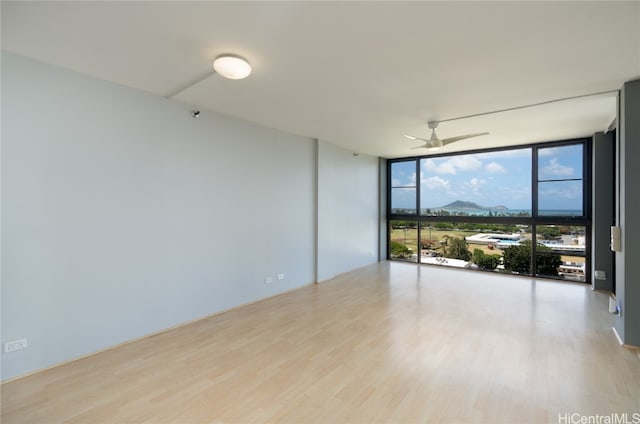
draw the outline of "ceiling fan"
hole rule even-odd
[[[444,139],[439,139],[436,134],[436,129],[439,123],[438,121],[429,121],[427,124],[428,128],[432,130],[431,137],[428,139],[417,137],[405,134],[405,137],[412,140],[418,140],[426,142],[424,145],[415,147],[412,149],[422,148],[426,148],[430,150],[438,150],[443,147],[451,143],[459,141],[465,139],[489,134],[488,132],[468,134]]]

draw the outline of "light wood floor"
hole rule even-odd
[[[605,415],[615,413],[640,413],[640,358],[636,352],[619,346],[613,332],[606,294],[594,292],[585,284],[552,282],[399,263],[379,263],[324,283],[307,287],[6,384],[2,386],[2,423],[53,422],[89,423],[136,422],[169,423],[240,422],[555,422],[561,414]]]

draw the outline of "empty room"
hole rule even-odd
[[[632,262],[640,256],[640,166],[640,1],[496,2],[404,1],[1,1],[1,352],[0,414],[2,423],[303,423],[640,423],[640,280]]]

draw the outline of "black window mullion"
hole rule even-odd
[[[536,218],[539,216],[538,211],[538,187],[539,183],[538,178],[538,147],[532,147],[532,182],[531,197],[532,195],[531,204],[532,209],[531,214],[532,218]]]
[[[537,182],[557,182],[576,181],[584,181],[584,178],[574,178],[570,179],[546,179],[540,180]],[[584,163],[583,166],[584,168]]]
[[[420,192],[420,184],[421,178],[420,171],[420,160],[416,159],[415,163],[416,167],[416,184],[415,182],[416,190],[416,214],[418,217],[421,215]]]
[[[421,160],[416,159],[415,163],[416,167],[415,169],[416,175],[416,183],[415,181],[416,189],[416,209],[417,241],[417,263],[420,264],[422,255],[421,253],[422,249],[421,238],[421,223],[419,219],[421,215],[421,209],[420,186],[421,177],[420,172],[421,172],[420,165]]]
[[[592,139],[588,139],[583,145],[583,195],[583,215],[591,221],[592,215]]]
[[[386,178],[387,182],[386,189],[386,202],[387,230],[386,257],[387,261],[391,259],[391,223],[392,219],[391,214],[391,203],[392,181],[392,177],[391,173],[393,160],[388,160],[386,164],[387,168],[386,173]]]
[[[537,269],[537,225],[531,225],[531,233],[532,237],[531,248],[531,263],[530,272],[532,276],[536,276],[538,274]]]
[[[531,192],[532,198],[532,216],[531,233],[532,237],[531,244],[531,255],[530,262],[531,260],[530,272],[533,277],[537,274],[537,228],[536,221],[539,216],[538,205],[539,180],[538,179],[539,175],[538,171],[539,161],[538,147],[533,146],[532,149],[532,188]]]

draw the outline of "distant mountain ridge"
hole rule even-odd
[[[457,200],[437,209],[448,210],[480,210],[487,211],[508,210],[508,207],[501,205],[491,207],[487,207],[479,205],[473,202]]]

